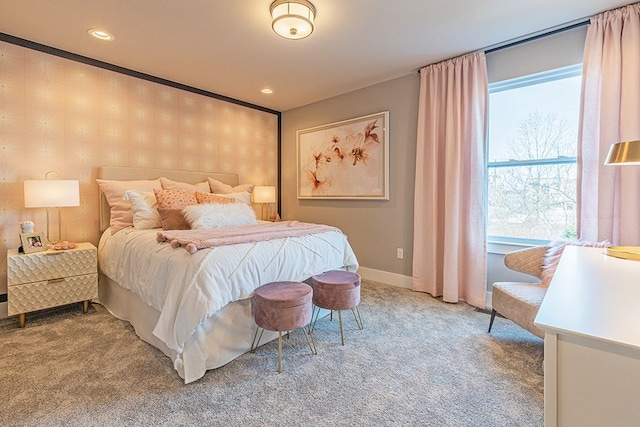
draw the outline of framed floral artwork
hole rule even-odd
[[[389,199],[389,111],[297,131],[297,178],[298,184],[297,195],[299,199]]]

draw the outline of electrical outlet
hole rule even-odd
[[[397,258],[399,259],[403,259],[403,248],[397,248]]]

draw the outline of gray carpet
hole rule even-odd
[[[182,425],[243,426],[287,425],[342,426],[543,426],[543,341],[505,319],[497,318],[491,335],[486,333],[489,316],[467,305],[444,303],[427,295],[366,281],[363,285],[360,310],[366,327],[359,331],[350,312],[344,312],[346,346],[341,346],[338,324],[327,317],[317,323],[318,356],[311,355],[301,332],[294,332],[284,346],[283,373],[277,374],[277,340],[260,347],[254,354],[245,354],[222,368],[210,371],[197,382],[185,386],[173,369],[170,359],[138,338],[129,324],[112,317],[103,307],[95,304],[85,316],[77,305],[27,315],[27,327],[18,330],[16,318],[0,321],[0,405],[0,426]]]

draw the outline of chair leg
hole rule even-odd
[[[491,317],[489,326],[488,331],[489,334],[491,331],[494,320],[497,313],[498,312],[494,309],[492,309]]]
[[[362,330],[364,327],[359,311],[358,306],[355,306],[357,307],[351,309],[352,312],[356,321],[357,325],[360,330]]]
[[[281,373],[282,371],[282,332],[278,330],[278,372]]]
[[[309,332],[313,332],[313,330],[318,319],[320,312],[321,308],[314,306],[312,310],[312,316],[311,321],[308,326],[308,328]],[[314,313],[315,315],[315,320],[314,317]]]
[[[312,354],[317,355],[317,350],[313,333],[310,330],[308,334],[304,327],[303,326],[302,330],[304,334]]]
[[[250,351],[252,354],[258,346],[263,334],[264,330],[263,328],[257,327],[255,332]],[[258,332],[260,329],[260,336],[258,337]],[[258,339],[256,343],[256,338],[258,338]]]
[[[338,314],[340,327],[341,337],[343,347],[345,344],[344,339],[343,324],[341,314],[341,310],[338,310]]]

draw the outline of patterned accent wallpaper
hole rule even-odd
[[[5,255],[7,248],[19,247],[19,222],[29,220],[36,224],[36,231],[46,231],[46,209],[24,209],[23,181],[27,179],[43,179],[48,170],[57,172],[61,179],[80,180],[80,207],[61,208],[62,238],[71,241],[89,241],[97,246],[100,237],[98,219],[99,192],[95,180],[101,165],[227,172],[238,172],[240,183],[277,185],[278,117],[274,114],[89,65],[5,42],[0,41],[0,250]],[[6,255],[0,258],[0,294],[6,293]],[[57,224],[55,214],[51,223]],[[51,234],[58,234],[55,226]]]

